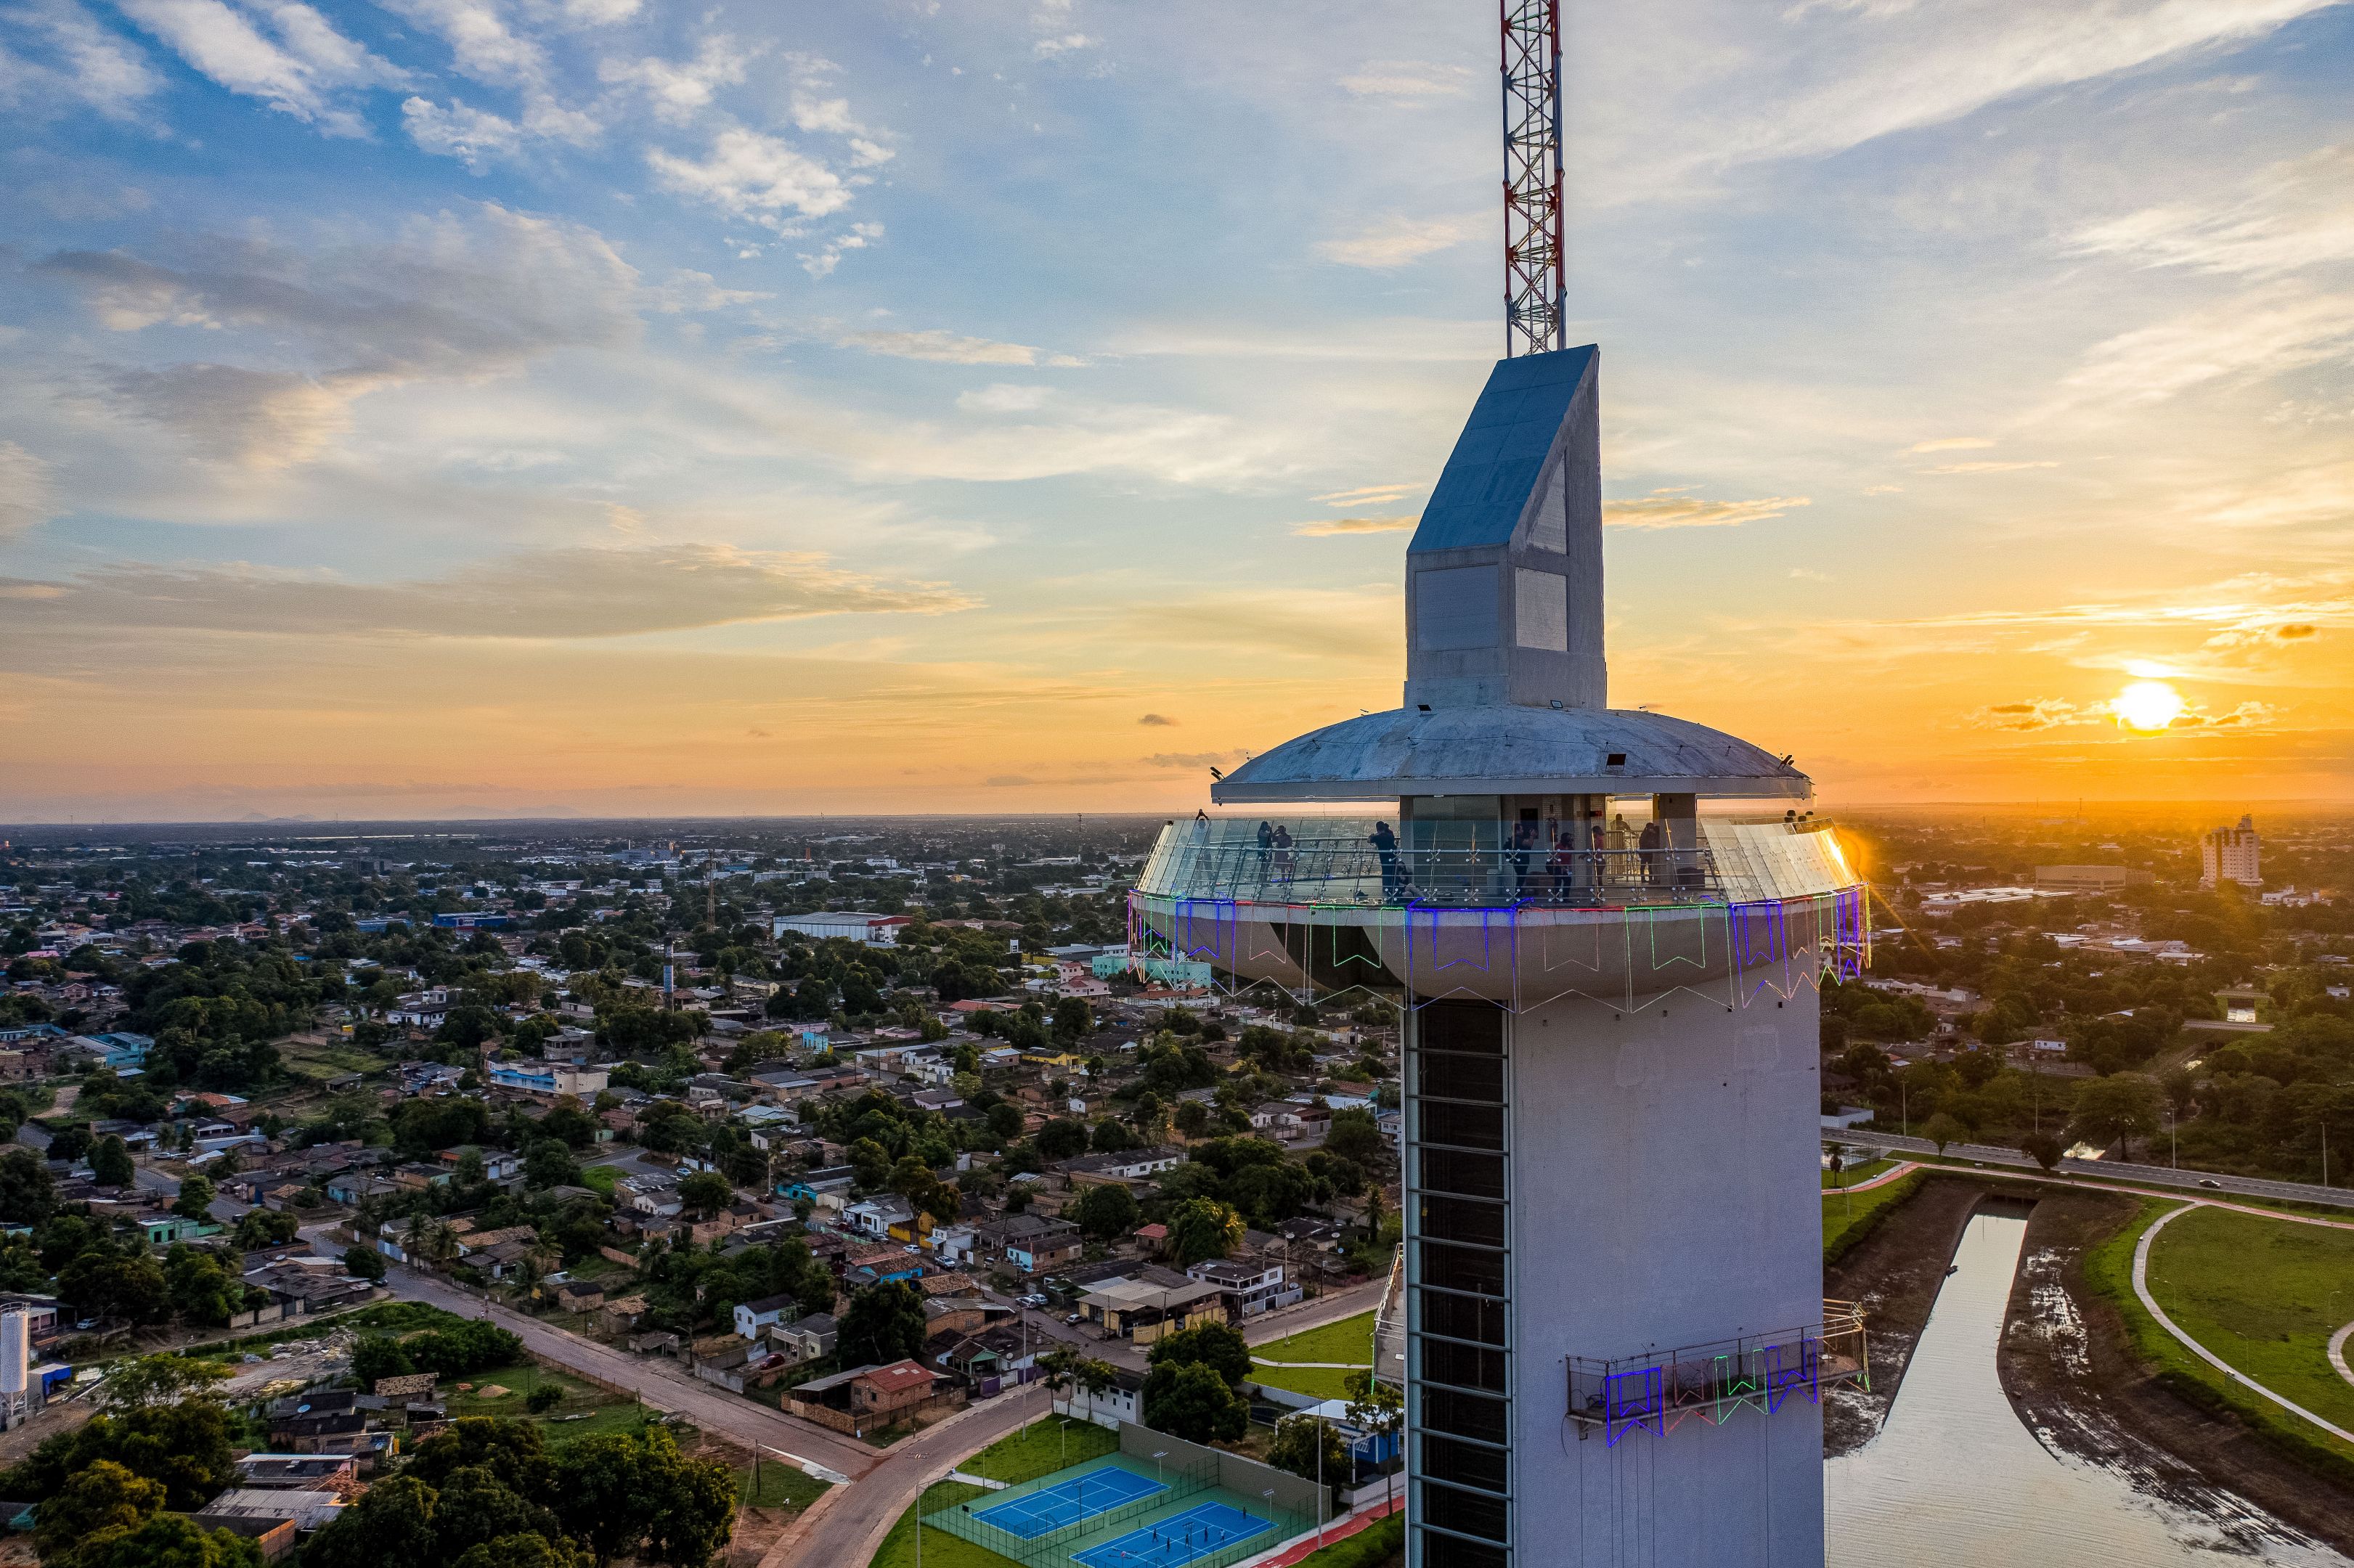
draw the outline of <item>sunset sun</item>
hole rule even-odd
[[[2137,730],[2156,731],[2166,729],[2187,710],[2184,699],[2169,685],[2160,681],[2140,681],[2126,686],[2110,706],[2122,725]]]

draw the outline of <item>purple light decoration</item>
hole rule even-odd
[[[1606,1375],[1602,1380],[1606,1445],[1613,1447],[1620,1436],[1632,1430],[1648,1430],[1657,1436],[1665,1435],[1661,1420],[1665,1405],[1663,1368],[1656,1365]]]
[[[1500,916],[1508,936],[1517,925],[1515,907],[1440,907],[1416,904],[1405,909],[1408,973],[1412,973],[1419,959],[1426,959],[1433,969],[1442,971],[1463,965],[1486,972],[1493,967],[1491,924]],[[1464,956],[1447,958],[1440,937],[1449,927],[1461,932],[1476,932],[1477,958],[1470,956],[1471,941],[1463,942]],[[1418,953],[1416,937],[1422,922],[1427,919],[1427,947]],[[1477,927],[1471,927],[1469,916],[1477,916]]]
[[[1820,1342],[1812,1336],[1802,1332],[1796,1345],[1777,1344],[1768,1346],[1766,1350],[1767,1413],[1777,1411],[1792,1391],[1805,1390],[1810,1398],[1819,1404]]]

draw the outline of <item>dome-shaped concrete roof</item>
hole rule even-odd
[[[1695,723],[1646,711],[1545,708],[1497,705],[1370,714],[1312,731],[1251,760],[1212,788],[1216,803],[1369,800],[1445,794],[1691,793],[1718,797],[1806,799],[1812,791],[1808,777],[1756,746]]]

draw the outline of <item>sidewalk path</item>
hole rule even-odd
[[[2241,1212],[2267,1213],[2228,1204],[2205,1204],[2191,1201],[2160,1217],[2145,1231],[2137,1245],[2133,1267],[2133,1287],[2144,1308],[2169,1334],[2201,1359],[2240,1384],[2347,1443],[2354,1444],[2354,1433],[2330,1422],[2250,1378],[2190,1336],[2168,1317],[2151,1294],[2147,1284],[2147,1259],[2157,1234],[2174,1220],[2202,1206],[2235,1209]],[[2347,1333],[2342,1329],[2331,1343],[2332,1360],[2336,1359]],[[2354,1228],[2337,1222],[2315,1222],[2338,1228]],[[2274,1214],[2274,1218],[2297,1218]]]

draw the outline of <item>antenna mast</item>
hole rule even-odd
[[[1563,220],[1563,156],[1560,27],[1560,0],[1500,0],[1501,28],[1500,69],[1503,110],[1507,357],[1564,348],[1565,259]]]

